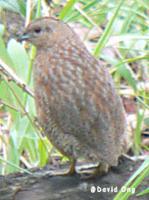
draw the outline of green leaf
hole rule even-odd
[[[49,158],[49,154],[47,150],[47,144],[49,144],[49,141],[48,141],[44,139],[44,140],[40,138],[39,137],[38,144],[38,151],[40,162],[39,163],[40,167],[43,167],[47,162]]]
[[[119,63],[116,67],[117,69],[117,73],[119,73],[128,83],[136,92],[137,89],[137,81],[134,74],[132,70],[128,65],[124,65],[122,64],[121,66]]]
[[[2,38],[0,36],[0,57],[6,64],[11,65],[12,65],[12,62],[10,57],[8,53],[7,52],[7,48],[6,50],[5,44]]]
[[[148,117],[144,119],[144,123],[147,124],[145,125],[149,127],[149,117]]]
[[[2,24],[0,24],[0,37],[2,37],[4,33],[5,29],[4,25]]]
[[[29,58],[22,44],[18,43],[16,40],[12,39],[8,42],[8,44],[7,49],[10,57],[13,62],[13,65],[17,74],[19,77],[23,78],[24,81],[26,81],[28,72]]]
[[[11,166],[11,167],[15,168],[15,171],[18,171],[26,173],[31,175],[33,174],[29,171],[18,166],[11,162],[7,160],[4,160],[0,155],[0,164],[2,162],[6,164]]]
[[[0,3],[0,7],[10,10],[15,12],[19,12],[20,10],[18,3],[18,1],[16,0],[1,0]]]
[[[130,188],[133,189],[133,188],[137,188],[139,185],[143,180],[143,179],[149,175],[149,159],[146,159],[136,172],[132,175],[129,179],[122,187],[129,188],[130,191],[123,193],[125,192],[120,191],[115,197],[114,200],[119,200],[119,199],[123,200],[127,200],[129,196],[133,195],[131,194],[130,190],[131,192]]]
[[[24,16],[26,15],[26,1],[22,0],[17,0],[17,3],[19,7],[20,14]]]
[[[63,20],[65,20],[66,17],[71,13],[73,8],[75,4],[76,3],[80,0],[69,0],[64,7],[60,13],[59,18]]]
[[[9,144],[7,152],[7,158],[9,161],[10,162],[17,166],[19,166],[20,160],[20,154],[17,148],[17,146],[16,146],[12,137],[12,135],[11,133],[9,140]],[[6,173],[13,173],[19,170],[15,167],[11,165],[7,165],[6,169]]]
[[[146,188],[146,189],[136,195],[137,196],[142,196],[148,194],[149,194],[149,188]]]
[[[145,111],[141,110],[138,109],[137,114],[137,122],[135,130],[134,139],[134,151],[136,155],[140,155],[139,154],[141,150],[141,135],[142,137],[141,132],[142,124],[144,117],[144,115]]]
[[[94,57],[98,57],[100,55],[101,51],[104,47],[108,40],[110,36],[112,31],[113,25],[119,14],[119,12],[121,8],[121,7],[124,2],[123,0],[120,0],[118,5],[113,15],[113,16],[108,23],[104,32],[100,38],[97,43],[93,54],[96,56]]]

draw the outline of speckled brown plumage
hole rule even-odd
[[[125,129],[125,115],[121,101],[114,88],[113,80],[108,72],[100,63],[100,62],[91,55],[79,38],[69,26],[63,22],[53,18],[41,18],[31,23],[26,29],[22,36],[22,40],[26,40],[37,46],[37,55],[35,60],[33,73],[34,75],[35,97],[37,111],[40,123],[43,127],[44,131],[57,149],[73,161],[74,161],[81,157],[85,158],[87,160],[97,162],[111,166],[117,165],[118,158],[121,154],[122,150],[122,145]]]

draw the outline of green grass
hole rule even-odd
[[[149,147],[141,145],[141,134],[143,125],[148,123],[149,119],[145,112],[149,109],[149,94],[146,85],[149,69],[149,47],[148,42],[149,38],[148,19],[148,12],[149,6],[147,0],[118,1],[106,0],[101,1],[95,0],[92,1],[70,0],[64,6],[58,14],[58,17],[66,22],[79,23],[86,29],[88,29],[88,33],[84,37],[84,42],[89,42],[89,34],[96,29],[98,34],[98,39],[92,35],[92,47],[90,51],[96,58],[102,58],[105,62],[111,66],[110,71],[116,84],[119,93],[125,96],[125,88],[130,91],[127,95],[135,97],[138,101],[136,115],[136,126],[134,132],[134,141],[133,150],[135,155],[139,155],[143,150],[149,151]],[[23,44],[18,43],[15,39],[11,38],[6,43],[4,39],[5,27],[5,22],[0,27],[0,117],[0,124],[2,128],[0,131],[0,148],[1,152],[0,161],[0,174],[4,175],[18,171],[29,171],[33,167],[42,167],[47,163],[49,156],[60,155],[52,146],[46,137],[42,136],[41,132],[35,120],[36,114],[34,99],[32,95],[33,86],[32,73],[32,66],[36,51],[34,47],[30,47],[27,51]],[[41,16],[43,6],[42,1],[32,1],[6,0],[0,0],[0,14],[4,8],[19,13],[24,19],[24,25],[27,25],[33,19]],[[137,187],[148,174],[149,163],[146,159],[134,175],[130,178],[126,184],[127,187]],[[127,199],[131,194],[129,192],[125,194],[120,192],[114,199]],[[145,190],[138,195],[142,195],[149,190]],[[107,48],[111,50],[114,54],[110,54]],[[56,3],[51,6],[59,6],[59,3]],[[31,7],[30,2],[33,2],[34,7]],[[100,27],[104,27],[102,30]]]

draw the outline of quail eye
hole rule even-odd
[[[35,28],[34,31],[36,33],[40,33],[41,32],[41,28],[37,27],[39,28]]]

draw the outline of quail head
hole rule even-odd
[[[124,137],[126,124],[123,106],[120,98],[117,94],[111,76],[106,69],[101,65],[100,61],[93,57],[70,26],[60,20],[50,17],[44,17],[36,20],[29,24],[22,35],[20,40],[25,40],[34,44],[37,48],[37,54],[35,60],[33,69],[34,83],[35,99],[38,117],[45,133],[48,137],[53,145],[63,154],[71,159],[71,165],[70,172],[73,172],[75,168],[75,163],[79,158],[83,158],[88,161],[99,163],[99,167],[104,170],[109,166],[116,166],[118,162],[118,158],[122,153],[122,145]]]

